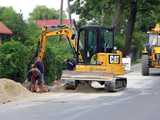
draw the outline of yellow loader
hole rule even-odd
[[[147,76],[148,76],[150,72],[150,68],[160,68],[160,24],[156,24],[156,26],[155,27],[150,30],[152,31],[147,32],[148,34],[148,41],[145,46],[144,50],[142,52],[142,75]]]

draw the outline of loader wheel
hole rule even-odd
[[[142,75],[147,76],[149,75],[149,59],[148,55],[142,55]]]

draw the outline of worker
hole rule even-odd
[[[44,66],[40,58],[36,58],[36,60],[34,64],[33,64],[31,69],[28,73],[27,77],[30,82],[31,80],[30,90],[33,92],[38,92],[39,90],[42,91],[43,90],[44,80]]]
[[[33,92],[37,92],[37,88],[38,90],[39,86],[42,86],[42,81],[41,74],[38,68],[37,68],[33,65],[31,69],[28,73],[27,77],[30,82],[31,80],[31,84],[29,89]]]
[[[42,84],[46,83],[44,81],[44,65],[41,59],[39,57],[37,58],[36,59],[36,60],[34,64],[34,67],[38,69],[40,71],[41,75]]]

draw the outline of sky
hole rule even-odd
[[[27,19],[29,15],[30,11],[31,13],[33,9],[38,5],[45,5],[49,8],[53,8],[58,9],[60,8],[60,4],[61,0],[0,0],[0,6],[12,6],[14,10],[17,10],[15,11],[20,12],[20,10],[22,11],[24,19]],[[67,0],[63,0],[64,1],[64,5],[63,6],[65,11],[67,8]],[[73,14],[72,16],[73,17],[71,18],[78,19],[78,16],[77,16]]]

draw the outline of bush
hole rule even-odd
[[[34,44],[31,46],[25,47],[22,43],[14,41],[10,42],[5,42],[0,48],[0,78],[4,77],[12,79],[19,82],[24,82],[27,73],[32,63],[34,63],[35,58],[34,53],[35,55],[34,51],[35,51],[37,46]],[[45,72],[44,74],[46,83],[49,84],[50,84],[54,81],[52,80],[56,80],[60,79],[62,72],[63,69],[66,68],[64,62],[66,59],[73,58],[72,50],[71,49],[68,43],[68,41],[64,40],[59,41],[59,39],[54,37],[49,39],[48,44],[46,49],[46,53],[43,62],[44,62]]]
[[[45,58],[44,58],[45,74],[44,74],[45,76],[45,80],[47,84],[49,84],[53,82],[53,80],[59,80],[61,76],[62,72],[63,69],[66,68],[65,63],[64,65],[64,60],[68,59],[73,57],[73,56],[72,52],[68,43],[68,41],[63,41],[65,40],[59,41],[59,39],[57,38],[51,38],[50,40],[49,38],[48,44],[46,50]]]
[[[46,50],[46,54],[44,60],[45,73],[44,74],[45,76],[44,77],[47,84],[53,83],[51,82],[56,79],[55,69],[56,71],[55,62],[55,55],[53,51],[50,47],[47,47]]]
[[[142,51],[144,47],[145,42],[147,41],[147,37],[145,33],[143,32],[135,31],[133,35],[132,49],[133,57],[133,61],[136,61],[136,59],[140,58],[142,53]]]
[[[12,42],[7,42],[3,44],[0,48],[0,78],[4,77],[7,78],[12,79],[18,82],[22,82],[24,81],[26,76],[28,63],[29,59],[29,50],[24,45],[19,42],[11,41]]]

